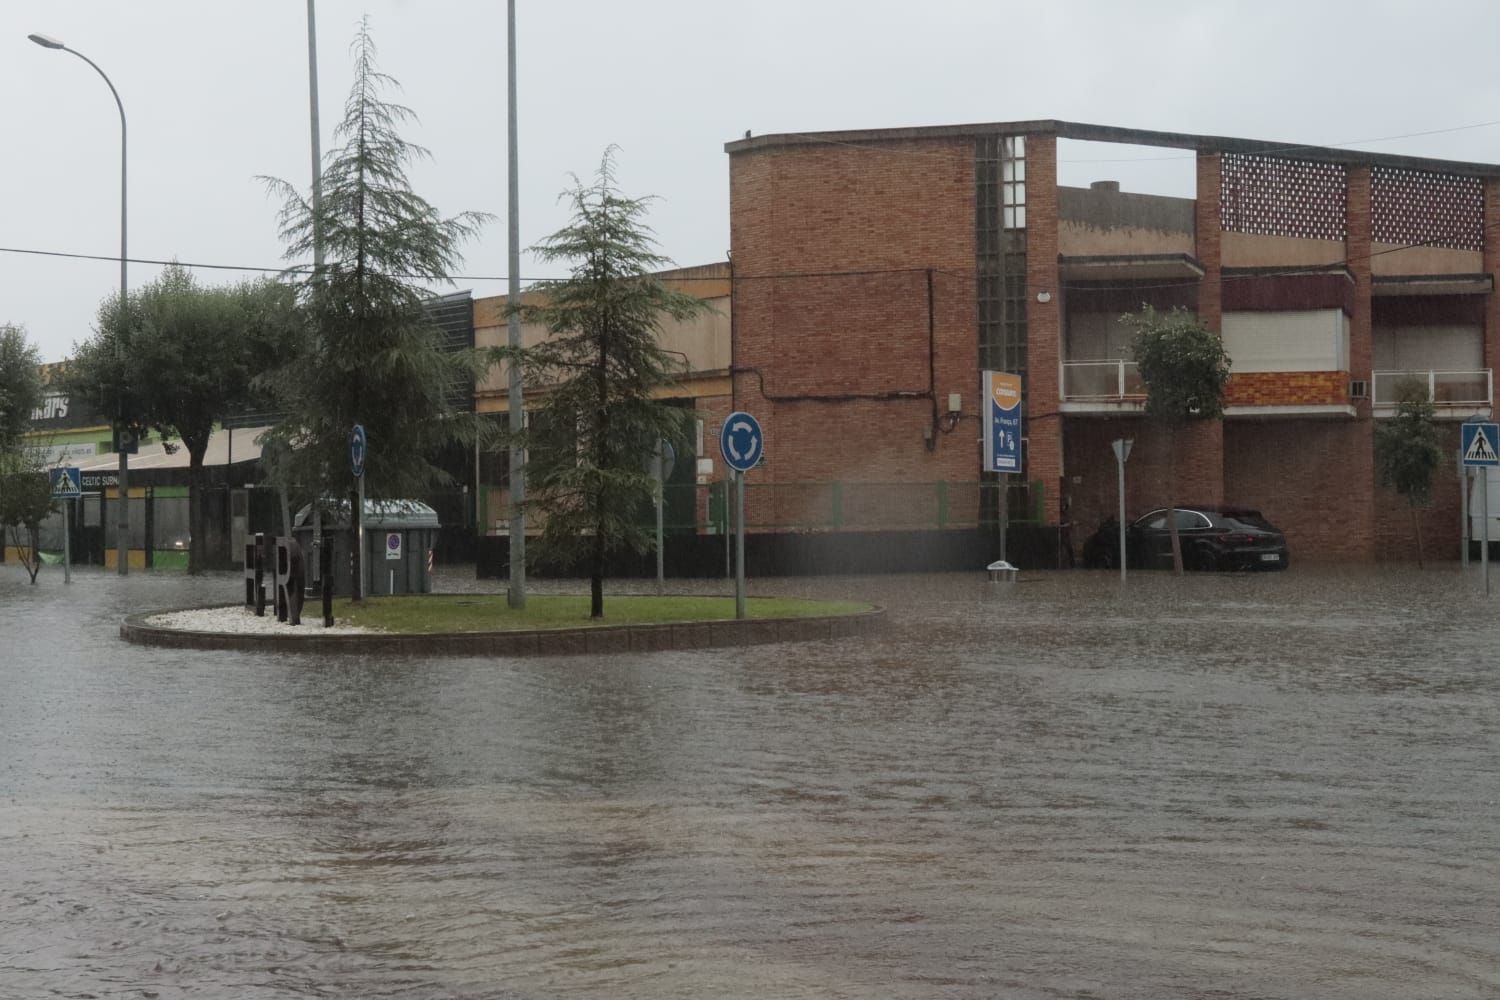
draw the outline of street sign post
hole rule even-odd
[[[1464,468],[1480,468],[1482,525],[1481,542],[1481,570],[1484,581],[1485,595],[1489,595],[1491,591],[1489,571],[1489,532],[1488,477],[1487,468],[1500,467],[1500,424],[1489,422],[1466,422],[1461,427],[1460,449]]]
[[[70,524],[73,501],[82,496],[80,468],[73,466],[68,466],[49,470],[52,497],[63,500],[63,559],[65,575],[65,584],[71,584],[71,563]]]
[[[354,527],[355,543],[353,565],[354,574],[353,597],[356,602],[363,602],[365,596],[365,534],[363,520],[365,493],[365,481],[364,477],[367,454],[367,438],[365,429],[362,424],[355,424],[350,432],[349,449],[351,471],[356,479],[356,496],[351,522]]]
[[[1125,466],[1133,446],[1133,439],[1117,439],[1112,442],[1112,449],[1117,460],[1118,471],[1119,513],[1118,519],[1119,539],[1119,565],[1121,584],[1125,583],[1127,575],[1127,558],[1125,480]]]
[[[1020,375],[986,370],[982,374],[981,396],[983,400],[983,471],[999,474],[998,522],[999,530],[999,557],[1002,562],[1007,560],[1008,524],[1008,496],[1009,474],[1022,471],[1022,424],[1021,409],[1022,389]]]
[[[661,438],[651,460],[653,476],[655,480],[656,550],[657,574],[657,592],[659,596],[664,593],[664,489],[666,480],[670,477],[675,467],[675,450],[670,441]]]
[[[721,453],[727,466],[734,471],[736,484],[736,619],[746,618],[745,601],[744,537],[745,533],[744,502],[744,474],[763,459],[764,437],[758,421],[746,411],[735,411],[728,416],[721,427],[720,438]]]

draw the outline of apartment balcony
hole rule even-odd
[[[1433,403],[1436,419],[1462,420],[1477,416],[1491,416],[1493,401],[1493,377],[1491,369],[1464,371],[1416,370],[1373,372],[1371,389],[1373,412],[1376,417],[1394,416],[1405,383],[1411,380],[1424,387],[1426,398]]]
[[[1063,413],[1109,415],[1141,413],[1144,408],[1146,390],[1135,362],[1124,360],[1106,360],[1102,361],[1069,361],[1063,363],[1061,409]]]

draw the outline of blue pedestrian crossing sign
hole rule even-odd
[[[1500,467],[1500,424],[1494,423],[1473,422],[1461,424],[1461,446],[1462,464],[1466,467]]]
[[[79,467],[60,467],[49,470],[51,495],[55,498],[71,499],[82,497],[81,482],[81,473]]]
[[[763,458],[763,435],[761,427],[756,418],[744,411],[736,411],[726,418],[721,428],[720,439],[721,453],[727,465],[736,472],[747,472]]]

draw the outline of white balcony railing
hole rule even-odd
[[[1437,408],[1450,407],[1485,407],[1491,405],[1493,398],[1493,377],[1491,369],[1468,371],[1415,370],[1411,371],[1373,371],[1372,390],[1372,403],[1378,407],[1394,407],[1400,400],[1403,384],[1411,380],[1425,386],[1427,397]]]
[[[1146,391],[1135,362],[1123,360],[1102,361],[1071,361],[1063,363],[1063,399],[1071,401],[1137,401],[1145,399]]]

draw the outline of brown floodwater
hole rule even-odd
[[[80,573],[66,589],[54,569],[33,589],[14,566],[0,566],[0,997],[465,998],[1262,998],[1497,997],[1500,986],[1500,596],[1487,600],[1473,571],[1370,568],[1221,576],[1135,575],[1124,592],[1110,573],[1046,574],[996,589],[979,574],[752,581],[752,592],[869,597],[891,611],[885,631],[859,640],[683,653],[535,659],[307,657],[138,649],[117,640],[118,619],[131,610],[234,600],[238,579]]]

